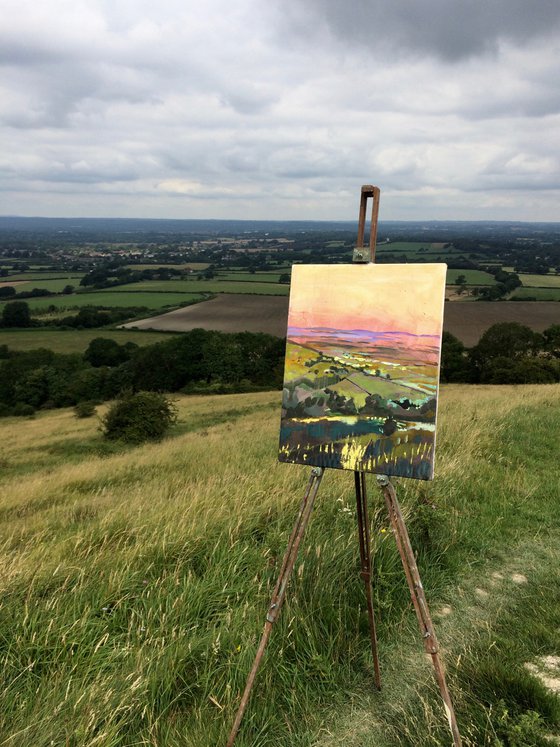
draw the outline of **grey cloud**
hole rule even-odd
[[[231,90],[223,92],[219,98],[224,105],[228,106],[241,115],[256,115],[267,111],[277,98],[265,90],[260,90],[255,87],[247,86],[243,88],[233,85]]]
[[[254,151],[241,151],[237,150],[224,157],[223,162],[225,168],[232,173],[237,174],[257,174],[262,169],[263,163],[263,159]]]
[[[98,157],[94,155],[78,161],[74,160],[64,160],[50,161],[46,159],[36,159],[30,164],[19,164],[2,168],[4,176],[9,179],[24,179],[35,182],[77,184],[93,185],[114,182],[131,182],[139,178],[139,170],[137,166],[126,159],[121,159],[121,162],[111,162],[105,157]]]
[[[385,53],[400,57],[411,53],[438,57],[448,61],[456,61],[473,56],[496,51],[501,41],[508,41],[519,44],[546,37],[560,29],[560,3],[556,0],[540,0],[534,3],[523,0],[461,0],[457,2],[446,0],[348,0],[343,3],[338,0],[284,0],[291,12],[282,14],[286,24],[307,37],[326,31],[344,45],[358,44],[375,54],[380,48]]]
[[[24,44],[19,39],[15,39],[6,34],[0,34],[0,65],[30,67],[55,61],[60,60],[61,55],[58,50]]]
[[[558,35],[559,2],[412,0],[392,1],[278,0],[274,2],[211,0],[202,5],[170,0],[112,3],[108,0],[83,0],[70,6],[62,0],[11,0],[14,18],[7,40],[1,110],[4,175],[14,194],[3,194],[4,210],[85,214],[140,214],[213,217],[353,218],[357,184],[379,182],[384,191],[384,217],[479,215],[480,191],[485,188],[497,207],[517,201],[527,220],[536,204],[520,198],[521,184],[542,197],[541,215],[557,216],[555,164],[547,158],[560,149],[555,116],[560,107]],[[72,21],[60,27],[60,11],[73,13]],[[30,27],[16,13],[25,5]]]

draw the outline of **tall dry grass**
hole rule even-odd
[[[256,646],[268,599],[307,478],[306,468],[276,463],[280,399],[278,393],[178,398],[180,425],[161,443],[129,449],[104,443],[95,419],[76,419],[70,411],[45,412],[32,420],[0,420],[1,497],[0,502],[0,664],[0,745],[190,745],[204,747],[223,743]],[[359,577],[353,483],[349,474],[330,471],[324,479],[287,602],[275,632],[239,740],[239,745],[314,745],[330,727],[332,712],[343,712],[372,684],[362,583]],[[462,572],[498,552],[502,535],[513,541],[522,531],[513,520],[500,525],[500,511],[507,517],[513,500],[524,509],[541,490],[542,470],[528,471],[515,424],[529,423],[540,428],[558,397],[558,387],[449,387],[443,391],[434,484],[400,481],[398,487],[429,595],[435,600],[444,599]],[[384,666],[399,682],[395,646],[411,635],[408,595],[382,504],[372,482],[372,526],[375,548],[375,588]],[[435,703],[427,728],[433,735],[444,734],[444,717]]]

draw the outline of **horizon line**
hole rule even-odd
[[[300,330],[320,330],[351,333],[364,333],[367,335],[405,335],[417,337],[434,337],[438,338],[442,336],[436,333],[432,334],[428,334],[424,333],[418,334],[411,332],[396,330],[392,330],[376,331],[363,329],[334,327],[306,327],[296,326],[292,327],[288,326],[287,331],[299,329]]]
[[[217,222],[254,223],[298,223],[349,224],[356,225],[355,219],[335,219],[291,218],[287,219],[271,218],[230,218],[224,217],[212,218],[190,217],[160,217],[116,216],[88,216],[84,215],[76,216],[58,215],[54,216],[40,215],[0,214],[0,220],[9,219],[32,220],[99,220],[114,221],[123,220],[146,221],[194,221]],[[426,217],[413,219],[380,219],[378,225],[390,223],[437,223],[442,224],[465,223],[471,224],[494,223],[514,225],[526,225],[541,224],[560,225],[560,220],[519,220],[484,218],[476,219],[464,219],[460,218],[444,219]]]

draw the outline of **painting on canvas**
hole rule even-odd
[[[293,267],[288,323],[279,456],[280,461],[422,479],[433,478],[439,369],[446,269],[446,264],[369,265],[299,265]]]

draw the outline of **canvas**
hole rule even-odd
[[[297,265],[293,267],[288,322],[279,455],[279,461],[429,480],[433,478],[440,355],[446,271],[446,264],[353,265]]]

